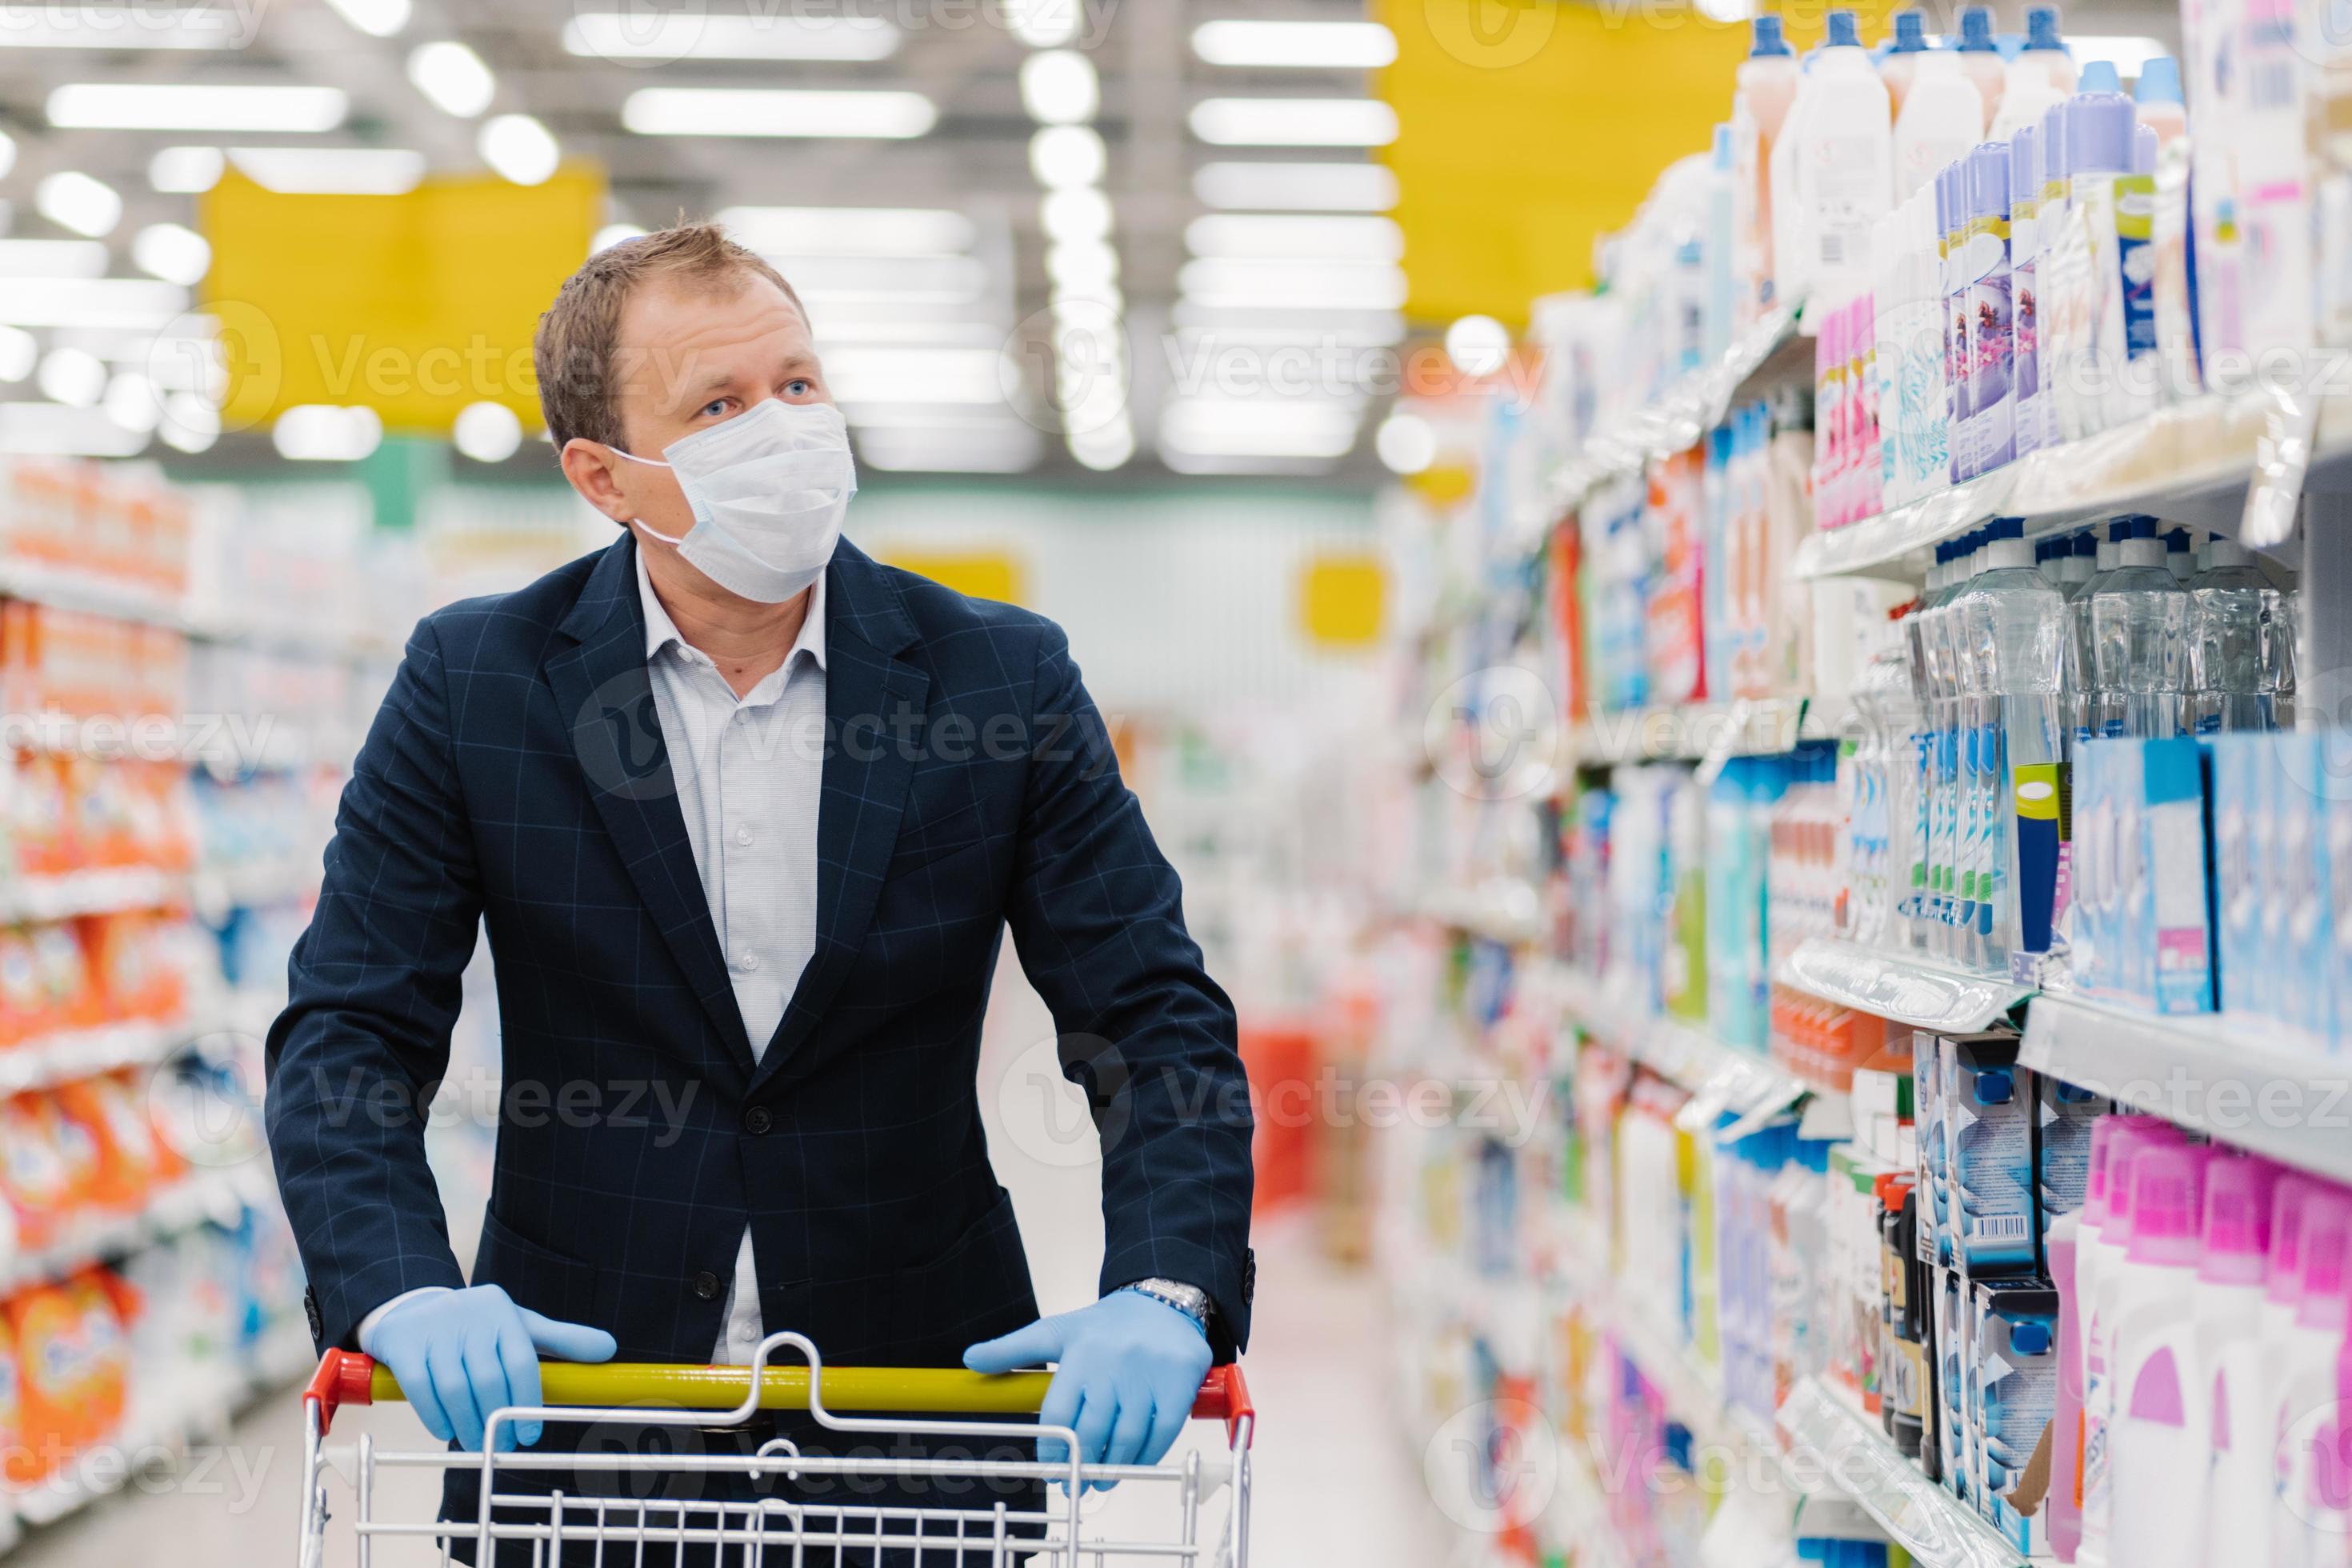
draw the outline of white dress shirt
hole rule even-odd
[[[646,655],[651,687],[687,832],[754,1059],[762,1057],[815,946],[817,830],[826,696],[824,577],[814,584],[800,635],[782,665],[740,700],[709,657],[687,643],[656,595],[641,548],[634,557],[646,627]],[[748,1365],[763,1332],[751,1232],[746,1225],[712,1361]],[[356,1336],[363,1351],[383,1314],[410,1297],[446,1287],[427,1287],[395,1298],[367,1314]]]

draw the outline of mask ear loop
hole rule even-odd
[[[618,457],[641,465],[675,470],[673,464],[654,459],[647,459],[627,452],[617,447],[607,445],[607,450]],[[683,536],[675,538],[655,530],[640,517],[633,520],[638,527],[656,539],[676,547],[683,544]]]

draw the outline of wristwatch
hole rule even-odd
[[[1213,1310],[1208,1293],[1202,1288],[1161,1278],[1149,1278],[1132,1282],[1122,1289],[1139,1292],[1188,1316],[1206,1332]]]

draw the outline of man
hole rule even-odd
[[[1183,929],[1177,879],[1153,844],[1057,626],[1021,609],[968,599],[835,542],[855,475],[800,300],[774,268],[705,225],[627,240],[590,258],[542,318],[535,351],[545,420],[572,488],[624,530],[615,543],[511,594],[453,605],[420,623],[343,794],[316,915],[289,963],[290,1002],[268,1038],[270,1144],[309,1276],[310,1321],[320,1345],[359,1345],[390,1367],[436,1436],[478,1449],[490,1411],[539,1400],[538,1358],[747,1362],[764,1331],[801,1331],[835,1364],[967,1365],[988,1373],[1058,1361],[1043,1420],[1075,1426],[1084,1458],[1151,1464],[1169,1449],[1205,1368],[1246,1342],[1251,1300],[1249,1125],[1233,1012]],[[1009,1201],[990,1168],[974,1086],[980,1026],[1003,929],[1056,1019],[1066,1075],[1087,1081],[1105,1150],[1103,1300],[1041,1324]],[[505,1088],[492,1190],[470,1289],[451,1250],[422,1137],[479,922],[487,922],[499,998]],[[471,1474],[454,1479],[445,1509],[472,1519]],[[789,1420],[777,1428],[813,1452],[826,1434]],[[918,1479],[880,1500],[926,1502]]]

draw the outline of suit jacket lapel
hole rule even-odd
[[[545,667],[595,806],[649,914],[741,1072],[748,1076],[754,1064],[695,863],[653,694],[645,655],[645,624],[635,570],[633,539],[625,538],[606,551],[559,629],[569,641],[550,656]]]
[[[817,840],[818,896],[815,951],[751,1081],[753,1093],[790,1066],[790,1076],[802,1077],[816,1064],[803,1047],[853,965],[868,928],[895,845],[923,727],[900,716],[924,714],[929,677],[920,668],[898,656],[917,641],[896,587],[878,565],[845,541],[835,550],[827,579],[827,751],[823,766]]]

